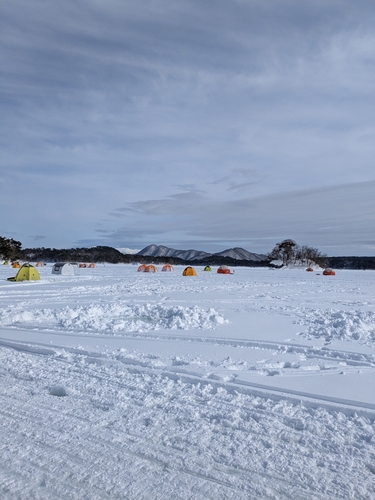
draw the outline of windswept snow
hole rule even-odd
[[[364,344],[371,345],[375,345],[375,312],[371,311],[352,310],[348,311],[342,310],[329,309],[322,311],[307,311],[301,323],[309,325],[306,334],[306,338],[323,338],[327,341],[331,341],[336,339],[341,340],[357,341]]]
[[[141,332],[149,330],[157,330],[161,328],[172,329],[208,329],[225,322],[224,317],[212,308],[205,310],[195,305],[190,307],[174,306],[165,306],[161,304],[129,304],[120,301],[113,304],[94,303],[84,306],[71,307],[67,306],[60,309],[38,309],[26,310],[21,306],[12,306],[0,311],[0,326],[15,326],[19,328],[53,328],[57,330],[65,330],[91,333],[93,332],[115,334],[119,335],[123,332]]]
[[[237,268],[234,275],[205,274],[198,266],[198,277],[183,277],[178,266],[175,273],[142,274],[132,265],[103,265],[93,269],[83,269],[68,277],[51,275],[51,266],[41,268],[41,282],[7,283],[12,270],[4,265],[0,270],[0,362],[2,435],[0,477],[0,499],[23,499],[215,499],[338,499],[369,500],[375,499],[375,272],[338,271],[333,278],[298,270],[270,271],[266,269]]]

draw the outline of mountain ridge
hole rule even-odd
[[[152,244],[147,246],[134,255],[140,256],[163,257],[169,257],[182,259],[186,261],[197,261],[212,257],[227,257],[236,260],[245,260],[259,262],[267,260],[267,255],[253,253],[239,247],[230,248],[223,251],[222,252],[212,253],[191,249],[187,250],[178,250],[161,245]]]

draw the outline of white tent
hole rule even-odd
[[[74,275],[74,268],[72,264],[63,262],[61,263],[55,263],[52,269],[52,274],[70,275]]]

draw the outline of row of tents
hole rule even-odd
[[[79,268],[95,268],[98,266],[94,263],[87,264],[85,263],[82,263],[78,264],[71,264],[74,265],[78,265]],[[12,268],[21,268],[21,266],[20,262],[16,261],[11,263]],[[41,267],[46,266],[46,263],[38,262],[35,265],[35,267]],[[9,263],[10,262],[6,261],[2,264],[7,265],[9,265]]]
[[[40,280],[40,275],[36,267],[28,263],[19,266],[19,270],[16,276],[7,279],[10,281],[17,281],[34,280],[32,281]],[[74,275],[74,266],[70,263],[63,262],[54,264],[52,268],[52,274],[67,275]],[[145,272],[154,273],[158,271],[158,268],[154,265],[147,265],[143,264],[138,267],[138,272]],[[183,270],[183,276],[196,276],[197,274],[196,270],[193,267],[189,266]],[[220,266],[217,271],[220,274],[233,274],[227,266]],[[167,263],[162,269],[163,272],[173,272],[174,270],[173,266]],[[206,266],[203,271],[212,271],[211,266]],[[97,267],[94,265],[92,266],[84,266],[87,267]]]
[[[40,275],[36,267],[28,263],[21,265],[16,276],[7,279],[9,281],[40,280]],[[74,266],[70,263],[63,262],[54,264],[52,270],[52,274],[67,275],[74,275]],[[158,271],[158,268],[154,265],[147,265],[143,264],[138,267],[138,272],[143,272],[154,273]],[[197,276],[197,272],[192,266],[189,266],[184,269],[182,276]],[[223,265],[217,269],[217,274],[233,274],[227,266]],[[173,266],[167,263],[162,269],[163,272],[173,272],[174,270]],[[336,275],[335,271],[327,267],[323,272],[323,275]],[[204,271],[208,272],[212,271],[211,266],[205,266]],[[308,271],[314,271],[311,267],[305,270]]]
[[[147,265],[142,263],[137,270],[139,272],[154,273],[158,271],[158,269],[154,264]],[[197,274],[196,270],[193,267],[189,266],[184,269],[182,274],[185,276],[196,276]],[[228,266],[222,265],[217,269],[217,273],[222,274],[233,274],[233,273]],[[173,272],[174,270],[173,265],[167,264],[162,267],[161,272]],[[211,272],[212,268],[210,266],[206,266],[203,270],[207,272]]]
[[[327,269],[324,269],[322,274],[325,275],[336,275],[336,273],[333,269],[329,268],[325,268]],[[308,272],[314,272],[314,269],[310,267],[305,270]]]

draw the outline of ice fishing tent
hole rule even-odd
[[[97,267],[95,263],[91,263],[87,266],[90,268],[96,268]]]
[[[153,273],[157,272],[158,270],[156,266],[151,264],[149,266],[148,264],[144,270],[144,272]]]
[[[147,266],[146,264],[142,264],[138,267],[137,272],[144,272]]]
[[[218,268],[217,273],[222,274],[231,274],[231,272],[228,266],[223,265]]]
[[[189,266],[185,268],[182,274],[184,276],[197,276],[196,270],[193,267]]]
[[[206,267],[205,265],[204,271],[211,272],[212,270],[212,269],[208,264]]]
[[[336,274],[334,270],[330,268],[326,268],[323,272],[323,275],[334,275]]]
[[[74,275],[74,268],[72,264],[63,262],[59,262],[61,263],[55,263],[52,269],[52,274],[67,275]]]
[[[79,263],[79,268],[87,268],[88,267],[86,263],[81,263],[80,265]]]
[[[12,268],[21,268],[21,264],[18,262],[12,262]]]
[[[33,281],[40,280],[40,275],[38,271],[35,267],[30,264],[23,264],[21,268],[19,270],[16,276],[11,278],[8,278],[8,281],[20,281],[31,280]]]
[[[43,266],[42,262],[37,262],[35,266],[38,267],[42,267]]]
[[[173,272],[174,270],[173,266],[169,264],[167,264],[163,266],[162,271],[163,272]]]
[[[305,270],[308,272],[312,272],[315,270],[311,267],[309,267]]]

